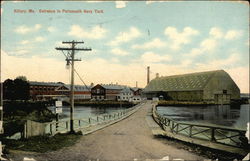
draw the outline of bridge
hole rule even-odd
[[[104,160],[139,160],[154,159],[177,160],[201,160],[208,159],[201,156],[199,156],[189,151],[179,148],[172,144],[169,144],[166,139],[155,137],[155,135],[166,135],[166,131],[161,128],[156,122],[158,122],[160,125],[169,126],[172,131],[177,133],[189,128],[190,130],[190,126],[185,127],[185,125],[179,124],[171,120],[164,119],[155,112],[155,104],[150,101],[147,101],[126,112],[110,116],[104,116],[92,120],[97,123],[96,126],[90,126],[88,130],[83,131],[84,134],[76,144],[70,147],[62,148],[61,150],[44,153],[34,153],[16,154],[10,157],[14,160],[21,160],[25,157],[32,158],[35,160]],[[197,126],[195,131],[191,132],[191,136],[195,136],[198,131],[199,134],[209,130],[204,129],[197,131]],[[98,120],[107,120],[107,117],[110,118],[108,125],[103,123],[97,124]],[[76,122],[80,127],[82,122],[86,122],[86,120],[77,120]],[[52,122],[50,131],[53,133],[53,129]],[[214,128],[206,127],[210,130]],[[155,116],[153,120],[152,114]],[[87,120],[91,122],[91,118]],[[167,129],[164,126],[163,129]],[[171,130],[168,134],[171,134]],[[216,137],[212,137],[213,140]],[[208,141],[210,145],[210,141]]]
[[[16,154],[12,156],[13,160],[21,160],[25,157],[32,158],[43,161],[46,160],[98,160],[96,159],[105,160],[132,160],[137,159],[141,160],[150,159],[163,159],[161,158],[178,159],[184,158],[187,160],[204,160],[204,158],[182,149],[178,149],[173,145],[169,145],[161,139],[156,139],[152,133],[152,130],[159,128],[159,127],[152,118],[152,106],[151,102],[147,102],[139,106],[137,111],[130,116],[112,125],[87,135],[83,135],[79,141],[73,146],[64,148],[60,150],[47,153],[35,154],[34,153]]]

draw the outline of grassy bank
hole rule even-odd
[[[30,120],[38,122],[47,122],[52,121],[55,116],[50,110],[48,110],[46,106],[47,102],[31,102],[13,101],[7,101],[9,102],[4,102],[4,107],[3,105],[4,111],[4,120],[3,124],[4,128],[4,132],[3,136],[11,136],[16,133],[18,132],[22,132],[23,131],[24,123],[26,120]]]
[[[79,134],[58,134],[52,137],[46,136],[38,136],[27,139],[17,140],[13,140],[3,139],[2,141],[5,146],[5,153],[8,153],[9,150],[18,150],[35,152],[39,152],[43,153],[51,151],[54,151],[62,148],[65,147],[74,145],[80,138],[82,136]]]
[[[119,106],[126,107],[132,107],[134,104],[130,102],[120,101],[82,101],[80,102],[75,102],[75,105],[78,106],[82,105],[83,106],[87,106],[102,107],[121,107]]]

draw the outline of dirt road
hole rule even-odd
[[[146,120],[148,112],[151,108],[150,102],[148,102],[135,113],[129,117],[117,123],[88,135],[84,136],[73,146],[61,149],[57,151],[41,154],[33,154],[31,155],[27,154],[26,157],[44,161],[47,160],[59,161],[60,160],[69,160],[73,161],[82,160],[131,160],[139,159],[137,160],[154,159],[161,159],[165,157],[165,159],[171,159],[200,160],[204,160],[205,158],[196,155],[188,151],[182,149],[178,149],[173,145],[169,145],[165,143],[161,140],[154,137],[149,126],[148,120]],[[12,159],[17,160],[23,160],[23,155],[16,156]]]

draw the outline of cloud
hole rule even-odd
[[[216,40],[211,38],[206,38],[208,39],[203,40],[200,45],[201,49],[201,51],[210,51],[214,50],[217,46],[217,41]]]
[[[220,28],[214,27],[212,29],[211,27],[209,34],[213,37],[211,38],[217,39],[219,39],[223,38],[227,40],[233,40],[238,38],[242,35],[242,31],[236,30],[229,30],[225,33],[223,33],[223,32]]]
[[[30,41],[28,40],[23,40],[19,43],[23,45],[30,43]]]
[[[189,59],[185,59],[187,60],[182,60],[180,66],[185,67],[187,67],[192,64],[193,61]]]
[[[56,29],[57,28],[51,26],[46,29],[50,32],[54,32]]]
[[[125,32],[119,32],[118,34],[113,41],[109,42],[108,45],[115,46],[120,45],[118,44],[128,42],[140,36],[141,36],[141,32],[138,29],[134,27],[130,27],[129,31]]]
[[[158,38],[153,39],[152,41],[148,42],[145,43],[140,45],[138,44],[133,45],[132,48],[135,49],[148,49],[157,48],[161,48],[167,45],[166,44],[166,43],[162,41]]]
[[[125,8],[126,7],[126,3],[129,1],[115,1],[116,7],[117,8]]]
[[[145,52],[142,56],[141,54],[141,61],[145,63],[156,63],[170,61],[171,59],[172,58],[168,55],[167,54],[163,55],[156,54],[150,51],[149,52]]]
[[[130,54],[128,52],[119,48],[115,48],[110,51],[115,55],[124,56]]]
[[[111,62],[115,63],[119,63],[120,62],[119,59],[115,58],[111,58]]]
[[[45,41],[45,38],[40,36],[39,36],[35,38],[36,43],[37,42],[41,42]]]
[[[233,40],[238,38],[243,34],[241,33],[243,32],[234,30],[230,30],[226,32],[228,33],[225,34],[225,39],[228,40]]]
[[[14,31],[19,34],[24,34],[34,32],[39,30],[40,28],[41,30],[42,25],[38,24],[37,24],[32,27],[28,27],[25,25],[20,26],[15,29]]]
[[[237,30],[228,30],[225,35],[221,29],[217,27],[214,27],[210,29],[209,33],[209,37],[205,39],[201,42],[199,47],[195,48],[194,48],[188,53],[184,55],[194,57],[208,52],[209,53],[210,53],[217,48],[220,42],[223,41],[228,40],[232,40],[237,38],[242,35],[242,32]]]
[[[191,41],[191,37],[199,34],[199,31],[191,28],[192,27],[185,27],[182,32],[178,32],[176,28],[172,27],[167,27],[164,32],[165,35],[168,36],[169,40],[171,41],[170,44],[172,45],[169,45],[171,49],[176,50],[180,49],[180,46],[186,44],[190,43]]]
[[[223,38],[223,34],[224,35],[220,28],[214,27],[212,29],[211,27],[209,34],[216,39],[218,39]]]
[[[29,54],[29,50],[23,49],[17,49],[19,50],[11,51],[9,53],[10,55],[17,56],[23,56],[27,54],[28,52]]]
[[[238,53],[232,53],[229,57],[225,59],[221,59],[209,60],[209,62],[207,63],[197,63],[194,65],[198,66],[196,67],[202,70],[203,69],[211,68],[212,69],[222,69],[227,68],[233,66],[234,66],[234,64],[240,61],[240,54]]]
[[[165,1],[153,1],[147,0],[146,3],[147,5],[150,4],[158,2],[167,2]]]
[[[79,38],[97,39],[101,39],[105,37],[107,30],[99,26],[94,26],[91,30],[87,30],[83,28],[78,25],[72,25],[69,32],[68,33],[69,36],[73,36]]]

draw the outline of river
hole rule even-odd
[[[214,125],[220,125],[237,128],[242,129],[246,129],[247,127],[247,121],[248,123],[250,118],[249,115],[250,112],[249,107],[250,109],[249,104],[242,104],[244,105],[236,106],[225,105],[201,106],[190,106],[186,107],[184,106],[180,107],[168,106],[158,106],[157,109],[159,113],[167,117],[171,118],[175,120],[184,122]]]
[[[100,107],[82,106],[75,106],[74,111],[74,118],[77,119],[82,119],[92,117],[103,114],[107,114],[120,111],[128,108],[126,107]],[[62,109],[62,113],[58,115],[60,120],[64,120],[69,119],[70,115],[70,107],[68,106],[63,106]],[[54,107],[50,107],[49,109],[53,111]]]

